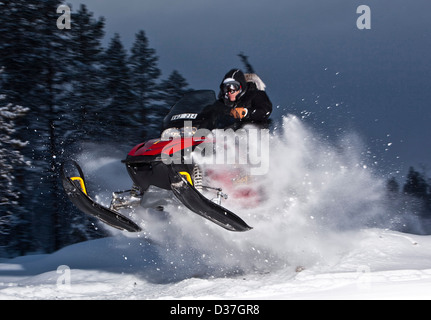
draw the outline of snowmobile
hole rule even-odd
[[[140,143],[131,149],[126,158],[122,160],[132,181],[133,186],[130,190],[113,192],[110,207],[101,205],[90,197],[83,171],[77,162],[71,161],[63,163],[61,173],[62,185],[67,195],[76,207],[85,213],[96,217],[103,222],[115,228],[132,232],[142,231],[140,226],[119,210],[143,205],[141,200],[147,191],[151,188],[161,189],[171,191],[179,201],[191,211],[230,231],[246,231],[252,229],[249,225],[238,216],[221,205],[221,201],[228,198],[221,188],[202,185],[202,169],[189,157],[196,148],[213,142],[202,136],[195,136],[196,131],[202,128],[228,127],[231,123],[225,119],[214,119],[213,107],[217,102],[215,92],[211,90],[197,90],[185,94],[170,110],[163,121],[160,137]],[[203,190],[214,192],[216,197],[211,199],[204,195]],[[154,208],[160,211],[164,209],[161,204]]]

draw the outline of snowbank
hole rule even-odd
[[[119,236],[77,244],[48,255],[26,256],[0,262],[0,299],[212,299],[256,299],[260,300],[277,299],[431,299],[431,236],[416,236],[376,229],[355,232],[356,247],[348,252],[342,252],[330,263],[320,263],[298,272],[297,266],[288,264],[283,268],[265,273],[260,271],[220,276],[216,271],[213,276],[206,266],[202,266],[195,260],[188,260],[182,264],[166,257],[163,253],[171,249],[162,244],[156,244],[149,241]],[[181,260],[182,253],[175,258]]]

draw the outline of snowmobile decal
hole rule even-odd
[[[171,121],[177,120],[188,119],[196,119],[198,115],[199,114],[193,113],[183,113],[185,114],[181,114],[175,115],[171,117]]]
[[[189,173],[184,171],[180,172],[179,173],[184,176],[185,176],[189,184],[193,186],[193,182]]]
[[[88,195],[87,192],[86,187],[84,181],[81,177],[71,177],[70,179],[73,181],[78,181],[80,185],[82,191],[87,195]]]

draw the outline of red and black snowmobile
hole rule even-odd
[[[83,212],[96,217],[105,223],[116,228],[133,232],[141,232],[141,227],[119,210],[139,205],[144,206],[141,199],[150,188],[157,188],[171,191],[188,209],[230,231],[246,231],[252,229],[242,219],[229,210],[221,206],[221,200],[228,197],[218,188],[202,185],[202,171],[199,165],[194,162],[191,156],[198,146],[201,151],[206,144],[210,149],[214,143],[213,139],[197,133],[199,129],[205,128],[226,127],[229,123],[213,118],[216,101],[215,91],[210,90],[197,90],[185,94],[171,109],[164,119],[161,137],[138,144],[129,153],[123,162],[133,183],[133,189],[114,193],[109,208],[98,203],[91,198],[88,192],[83,172],[79,165],[74,160],[62,165],[62,184],[70,200]],[[204,193],[212,190],[216,196],[213,200],[207,198]],[[159,205],[154,208],[163,211],[163,206]]]

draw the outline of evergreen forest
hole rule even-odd
[[[0,5],[0,220],[0,257],[11,257],[35,253],[50,253],[73,243],[107,236],[102,228],[97,228],[94,220],[78,211],[65,196],[59,179],[61,163],[79,153],[87,143],[114,144],[129,141],[124,147],[124,152],[137,143],[159,135],[161,121],[171,106],[185,93],[190,90],[187,80],[175,69],[163,79],[156,50],[152,48],[144,30],[137,30],[132,48],[124,48],[119,34],[115,34],[106,46],[102,45],[105,35],[105,18],[98,18],[83,4],[71,13],[73,28],[61,29],[55,24],[59,17],[57,9],[64,2],[57,0],[1,0]],[[431,180],[423,173],[411,167],[404,182],[400,183],[394,178],[387,180],[387,199],[394,211],[401,215],[409,208],[408,212],[419,217],[431,218]],[[242,52],[240,56],[248,72],[254,70]],[[425,227],[423,233],[431,233]]]

